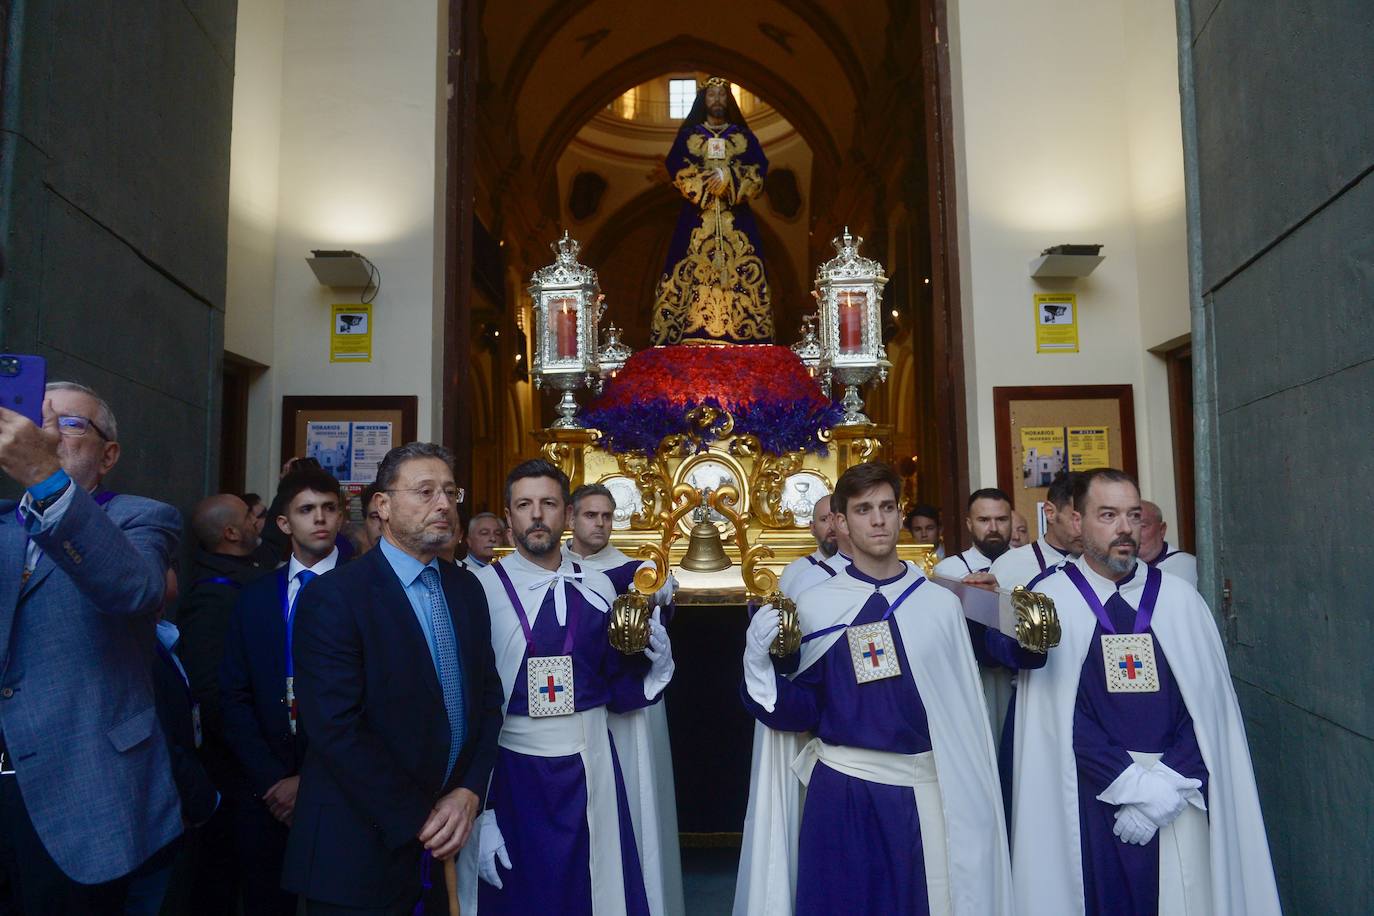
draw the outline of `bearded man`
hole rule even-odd
[[[1039,670],[1021,671],[1017,700],[1013,792],[1013,872],[1017,912],[1031,916],[1086,916],[1209,913],[1218,916],[1278,916],[1280,908],[1241,714],[1213,615],[1195,588],[1139,560],[1142,503],[1135,481],[1122,471],[1104,468],[1081,473],[1073,483],[1073,506],[1084,551],[1034,586],[1054,602],[1062,627],[1062,640]]]
[[[608,643],[608,613],[616,592],[606,576],[564,556],[560,548],[569,513],[569,481],[562,471],[543,459],[518,464],[505,480],[506,517],[516,541],[516,551],[478,573],[491,610],[491,640],[502,682],[505,717],[486,811],[481,822],[478,911],[482,914],[580,913],[646,915],[650,913],[624,780],[609,728],[608,715],[642,709],[655,701],[671,679],[674,667],[668,635],[655,611],[650,627],[649,645],[642,656],[624,656]]]

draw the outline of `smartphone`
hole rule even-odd
[[[40,427],[43,422],[42,407],[45,396],[46,376],[46,360],[41,356],[12,354],[0,354],[0,406],[24,415]]]

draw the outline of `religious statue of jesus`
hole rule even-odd
[[[667,171],[685,199],[657,289],[652,326],[652,344],[667,345],[688,342],[737,343],[771,343],[773,331],[770,297],[757,226],[747,201],[760,193],[768,164],[757,139],[747,126],[727,80],[712,76],[698,92],[692,109],[684,120],[666,160]]]

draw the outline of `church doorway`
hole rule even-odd
[[[444,433],[471,485],[468,512],[499,510],[504,471],[537,450],[529,434],[553,420],[552,401],[530,385],[529,277],[552,260],[548,245],[567,231],[582,244],[582,261],[598,271],[612,321],[636,352],[652,345],[656,299],[684,200],[664,165],[689,103],[709,76],[727,80],[735,103],[771,166],[751,204],[770,291],[775,343],[791,346],[815,305],[810,294],[816,266],[834,255],[830,241],[849,227],[887,271],[883,335],[893,367],[889,381],[867,392],[868,416],[894,428],[892,453],[909,479],[908,498],[939,505],[953,518],[968,491],[963,349],[960,326],[947,46],[943,0],[903,4],[860,0],[837,7],[808,0],[785,5],[761,0],[710,0],[693,6],[689,23],[650,4],[587,0],[536,5],[452,2],[450,9]],[[737,697],[744,616],[738,608],[700,608],[678,615],[673,637],[683,657],[718,659],[719,665],[682,665],[667,695],[682,829],[699,843],[731,842],[743,820],[751,728]],[[704,752],[738,767],[694,766]]]

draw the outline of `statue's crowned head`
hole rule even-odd
[[[686,129],[709,120],[744,126],[744,117],[732,92],[732,84],[728,79],[718,76],[712,76],[699,86],[695,101],[682,126]]]
[[[711,117],[718,120],[727,120],[732,95],[730,82],[725,77],[713,76],[707,79],[702,87],[703,99],[705,103],[706,113]]]

